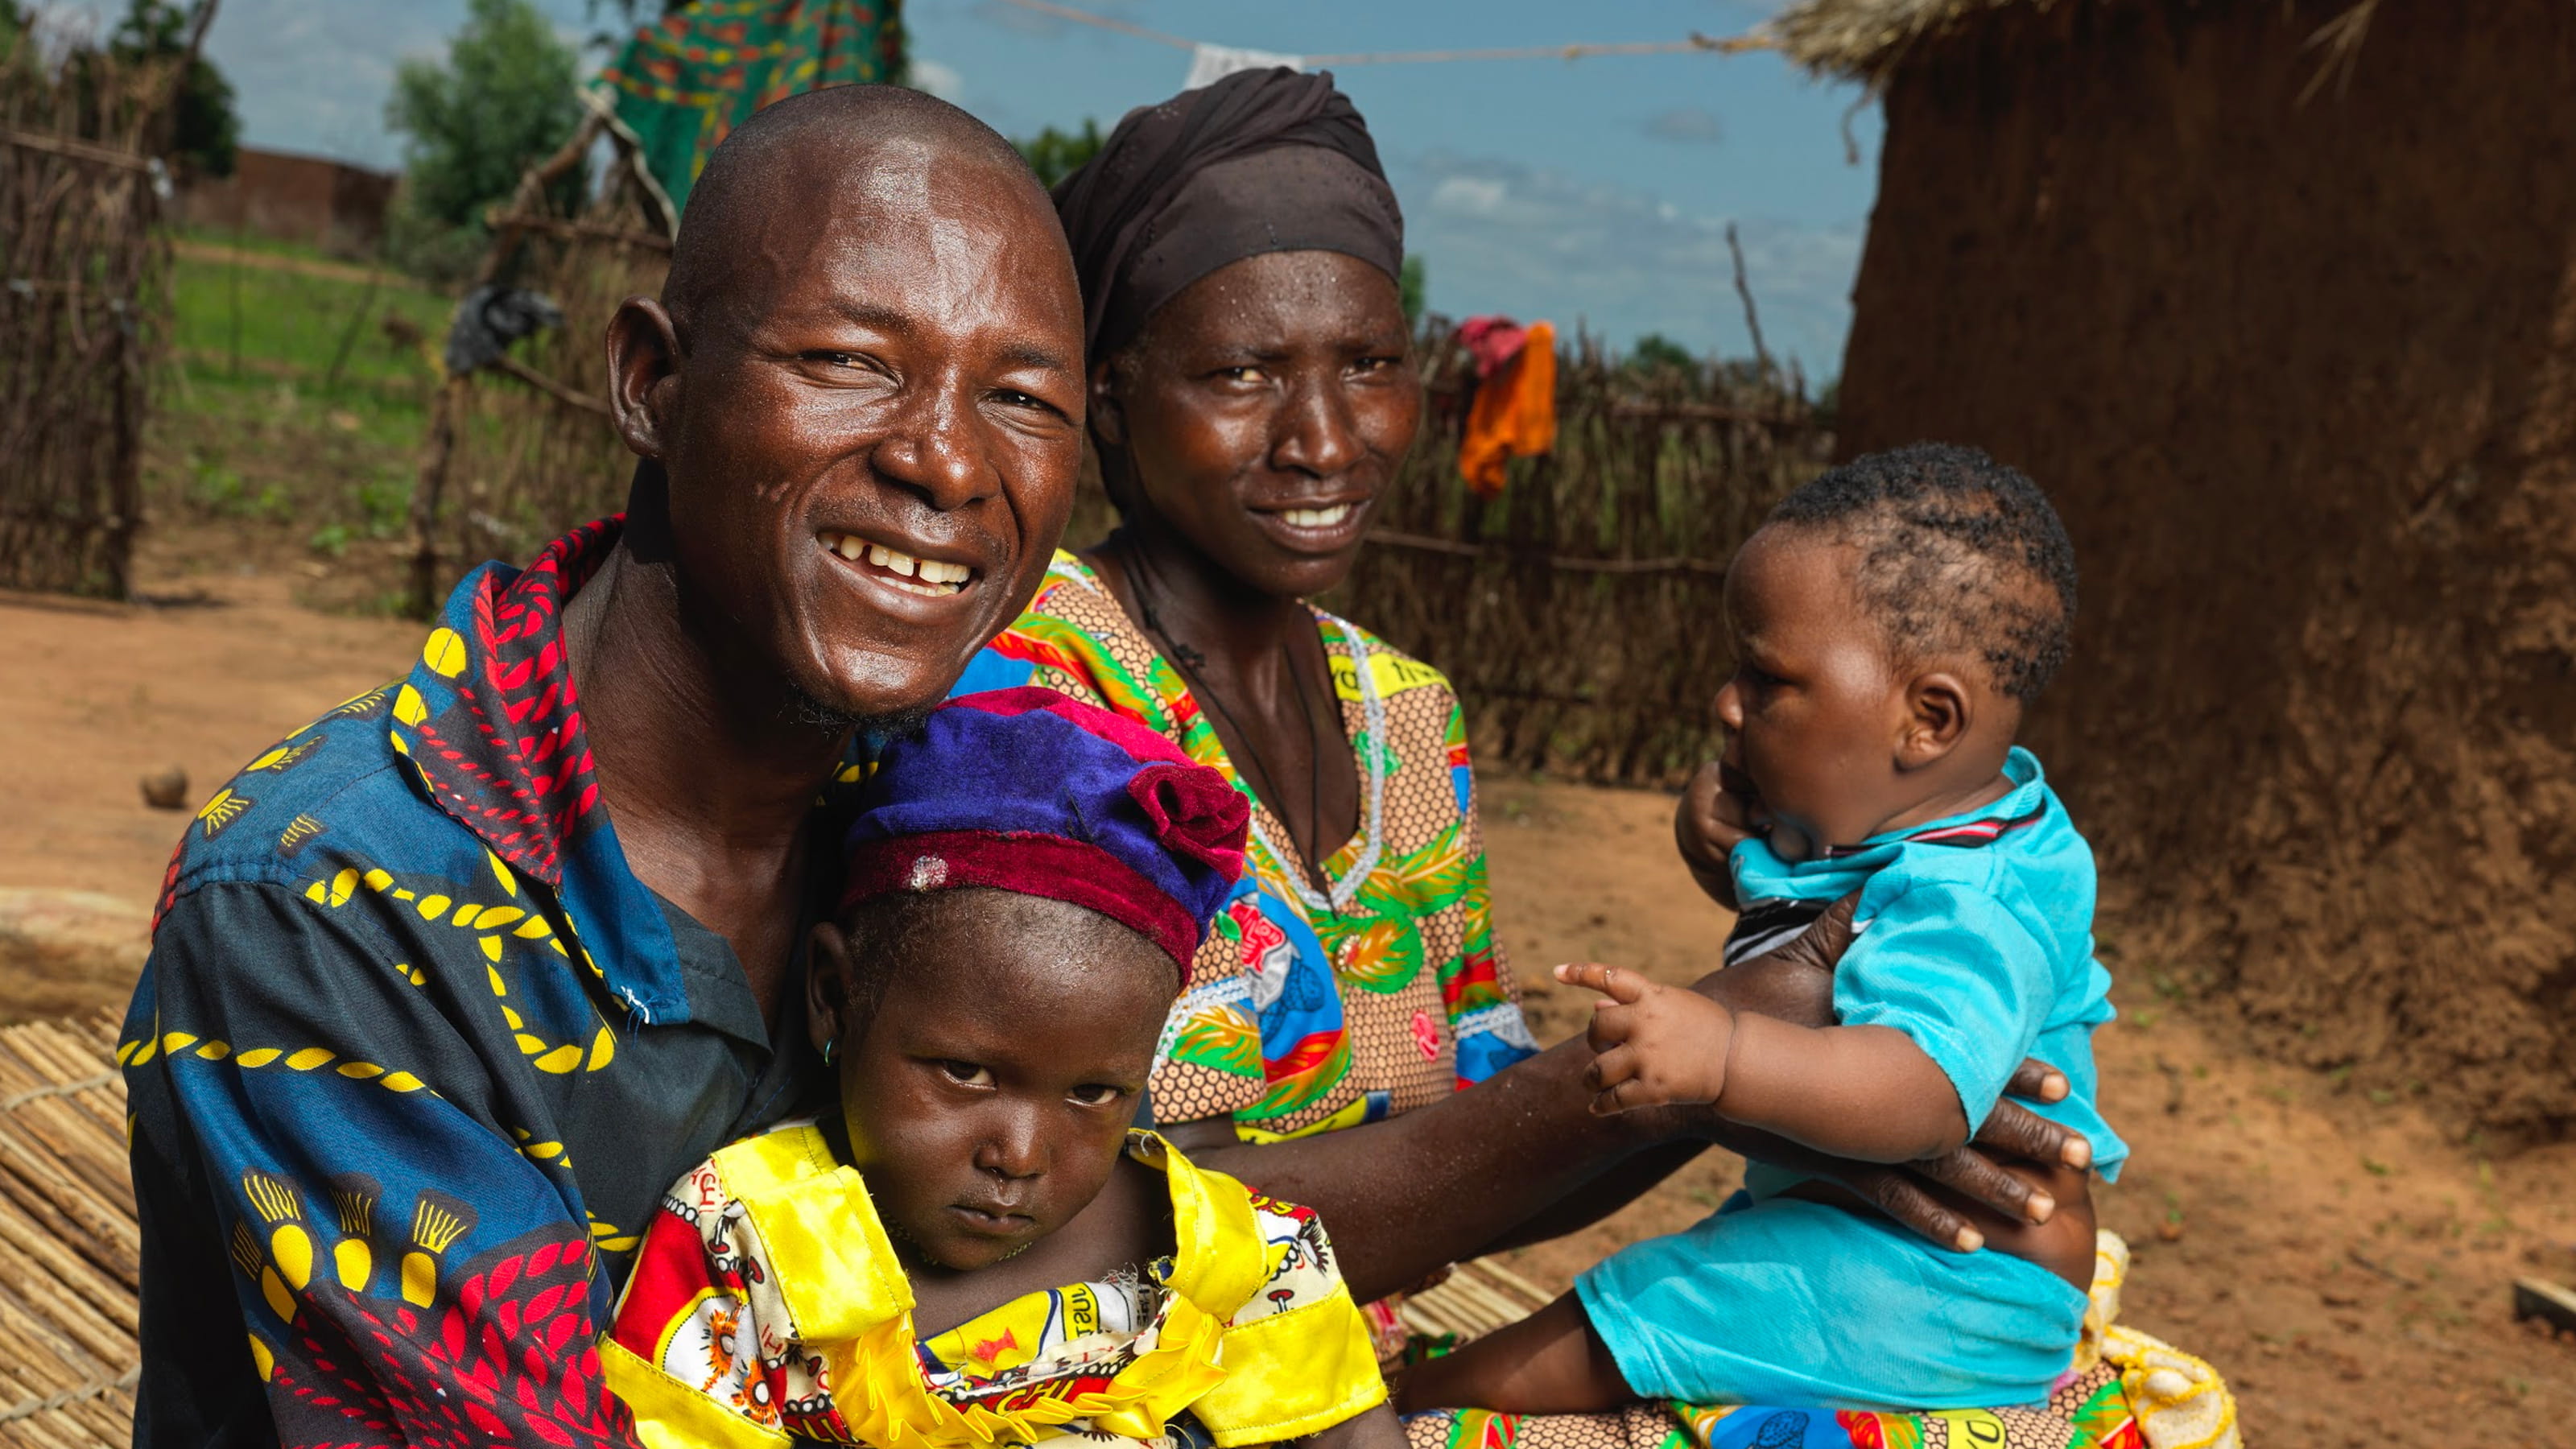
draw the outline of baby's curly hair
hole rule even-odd
[[[1898,656],[1918,660],[1940,655],[1975,655],[1988,664],[1995,687],[2024,705],[2037,698],[2065,663],[2076,605],[2077,577],[2072,547],[2056,512],[2033,480],[1971,447],[1921,444],[1860,457],[1797,488],[1771,512],[1769,524],[1823,530],[1863,551],[1857,586],[1862,603],[1884,627]]]

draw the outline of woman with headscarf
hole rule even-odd
[[[969,670],[961,691],[1036,682],[1129,716],[1224,772],[1252,797],[1249,868],[1193,966],[1191,987],[1169,1018],[1148,1096],[1164,1135],[1230,1174],[1324,1212],[1355,1294],[1377,1299],[1460,1257],[1573,1229],[1622,1205],[1713,1140],[1745,1141],[1705,1114],[1588,1115],[1583,1045],[1540,1054],[1527,1032],[1492,921],[1462,715],[1444,676],[1309,601],[1343,580],[1418,428],[1423,403],[1398,290],[1402,218],[1363,121],[1329,78],[1278,70],[1239,73],[1125,117],[1097,157],[1055,191],[1085,292],[1092,434],[1121,527],[1090,549],[1062,553],[1027,613]],[[1822,975],[1788,960],[1738,966],[1718,990],[1731,1003],[1802,1020],[1831,1010]],[[2017,1211],[2021,1187],[1978,1157],[1967,1195]],[[1999,1112],[2026,1152],[2056,1156],[2056,1128]],[[1911,1221],[1946,1241],[1966,1222],[1917,1192]],[[1385,1351],[1402,1346],[1390,1301],[1375,1309]],[[2041,1249],[2091,1256],[2089,1226]],[[1990,1238],[2012,1244],[2012,1228],[1998,1215],[1980,1220]]]

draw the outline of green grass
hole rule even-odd
[[[382,325],[387,314],[400,318],[433,344],[442,335],[452,302],[390,272],[373,294],[359,281],[182,255],[172,264],[175,354],[191,368],[191,379],[212,373],[291,378],[301,386],[355,403],[377,400],[416,407],[435,372],[417,346],[398,346]],[[314,251],[271,243],[262,254],[293,260],[340,265]]]
[[[452,301],[387,268],[372,288],[364,280],[182,254],[173,258],[171,347],[154,383],[146,455],[146,493],[158,522],[221,519],[267,540],[260,553],[327,561],[333,578],[315,602],[373,609],[395,589],[419,449],[439,374],[427,351],[443,338]],[[244,237],[239,249],[294,263],[350,266],[308,247]],[[233,248],[231,235],[196,233],[184,239]],[[407,338],[388,335],[387,316],[409,325]]]

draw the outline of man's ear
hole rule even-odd
[[[844,1050],[856,1044],[840,1040],[852,1024],[846,1020],[852,962],[848,939],[834,923],[818,922],[811,928],[806,985],[810,1043],[819,1054],[826,1054],[836,1040]]]
[[[1897,763],[1900,770],[1911,771],[1935,764],[1952,752],[1967,736],[1974,722],[1974,695],[1962,678],[1948,671],[1934,670],[1915,676],[1905,688],[1906,719],[1897,744]]]
[[[1127,442],[1122,403],[1118,393],[1111,360],[1105,358],[1093,364],[1088,381],[1088,423],[1098,441],[1103,445],[1123,448]]]
[[[616,428],[629,449],[643,458],[661,459],[679,401],[681,349],[674,322],[667,310],[652,297],[629,296],[612,318],[607,333],[611,413]]]

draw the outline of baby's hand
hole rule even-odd
[[[1702,766],[1687,785],[1675,817],[1676,844],[1682,857],[1706,895],[1733,910],[1737,907],[1729,862],[1730,853],[1738,843],[1761,833],[1746,799],[1726,789],[1724,765],[1712,760]]]
[[[1735,1018],[1728,1008],[1695,991],[1666,988],[1630,970],[1587,963],[1556,966],[1557,980],[1602,992],[1608,999],[1596,1003],[1587,1041],[1598,1055],[1586,1074],[1595,1095],[1591,1110],[1599,1116],[1662,1104],[1704,1104],[1716,1101],[1723,1089]]]

